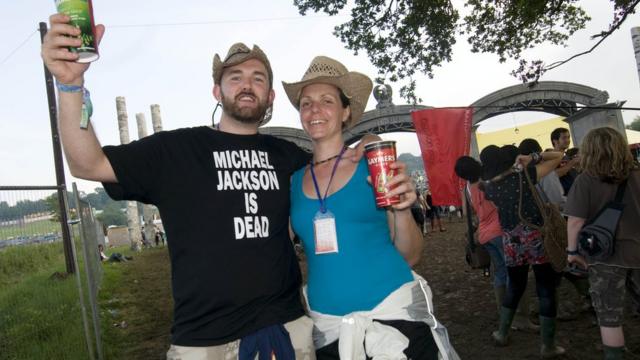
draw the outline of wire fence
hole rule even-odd
[[[88,203],[79,199],[67,199],[76,207],[70,212],[71,224],[61,224],[57,215],[58,207],[57,192],[52,192],[51,188],[22,190],[17,189],[7,190],[5,186],[0,191],[0,359],[14,360],[33,359],[102,359],[97,299],[97,292],[101,279],[101,269],[96,245],[104,239]],[[71,226],[73,258],[76,272],[72,274],[67,273],[65,254],[62,238],[62,226]]]

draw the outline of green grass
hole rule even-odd
[[[42,359],[84,360],[90,358],[86,343],[81,308],[75,275],[64,276],[65,264],[61,241],[49,244],[9,247],[0,252],[0,359],[5,360]],[[123,264],[112,263],[103,265],[103,287],[98,294],[105,307],[100,311],[103,339],[103,351],[106,359],[122,359],[126,358],[121,345],[125,339],[119,328],[113,328],[113,314],[106,310],[119,309],[123,313],[122,305],[118,303],[120,295],[114,296],[113,292],[122,292]],[[88,294],[83,263],[81,245],[76,242],[79,274],[83,283],[83,294],[86,300]],[[107,249],[107,253],[117,252],[137,258],[139,254],[133,254],[128,246]],[[85,300],[88,321],[91,321],[90,304]]]
[[[84,333],[75,278],[71,276],[64,279],[52,279],[49,271],[41,271],[25,280],[2,291],[0,299],[0,350],[3,359],[89,359]],[[65,270],[62,266],[57,270]]]
[[[5,248],[0,254],[0,287],[4,288],[5,286],[18,283],[27,277],[46,269],[52,269],[60,264],[64,264],[64,258],[62,241],[53,243],[23,246],[13,246]],[[64,271],[64,265],[61,270]]]
[[[50,233],[60,233],[61,231],[60,223],[47,220],[40,220],[21,225],[10,225],[0,226],[0,240],[6,240],[11,238],[15,238],[19,236],[29,236],[42,235]]]
[[[51,244],[9,247],[0,253],[0,359],[89,359],[84,332],[78,289],[75,275],[65,276],[54,276],[64,274],[65,265],[61,242]],[[79,271],[83,282],[83,288],[85,299],[88,293],[85,280],[81,247],[77,246]],[[87,301],[87,318],[91,318]]]

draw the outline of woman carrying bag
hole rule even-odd
[[[491,145],[483,150],[480,156],[483,167],[483,179],[489,181],[485,188],[486,198],[497,206],[501,226],[505,234],[504,240],[505,260],[509,277],[507,293],[501,307],[499,329],[491,334],[497,346],[506,346],[509,342],[509,330],[521,298],[526,288],[529,267],[533,266],[536,282],[536,289],[539,299],[540,329],[542,341],[541,354],[542,358],[551,358],[564,354],[565,350],[555,344],[556,310],[556,284],[558,276],[546,257],[541,232],[535,227],[543,224],[543,218],[527,180],[527,175],[534,183],[557,167],[563,154],[557,152],[535,153],[528,155],[518,155],[518,150],[513,145],[500,148]],[[521,170],[520,174],[514,170],[514,164]]]

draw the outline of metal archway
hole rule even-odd
[[[596,126],[610,126],[624,133],[624,126],[620,109],[624,102],[607,103],[609,96],[607,92],[576,83],[552,81],[543,81],[533,85],[523,84],[511,86],[498,90],[479,99],[469,106],[475,108],[472,124],[472,154],[477,155],[478,149],[474,132],[482,121],[501,114],[520,111],[540,111],[566,117],[565,121],[569,124],[575,144],[579,144],[587,131]],[[421,105],[394,105],[391,100],[391,87],[387,85],[379,85],[374,88],[374,97],[378,102],[375,109],[365,112],[361,121],[354,127],[344,133],[345,143],[352,144],[368,133],[411,132],[415,131],[410,112],[433,107]],[[273,135],[293,142],[311,152],[311,142],[303,130],[285,127],[267,127],[260,129],[260,133]],[[596,107],[584,109],[578,108],[578,105]]]
[[[566,117],[570,117],[578,112],[577,104],[593,106],[606,104],[609,97],[607,92],[583,85],[567,82],[543,81],[533,85],[521,84],[508,87],[498,90],[479,99],[470,105],[477,109],[474,113],[472,125],[474,126],[487,119],[501,114],[520,111],[540,111]]]
[[[471,152],[473,156],[477,156],[479,152],[475,132],[481,122],[492,117],[506,113],[522,111],[537,111],[549,113],[565,117],[564,121],[568,123],[571,132],[573,136],[573,143],[578,147],[583,138],[589,130],[595,127],[606,126],[612,127],[624,134],[624,125],[620,108],[625,102],[607,103],[610,95],[605,91],[599,90],[585,85],[567,82],[551,81],[542,81],[535,84],[521,84],[504,88],[482,97],[470,105],[475,108],[472,124],[472,133]],[[579,108],[578,105],[587,106],[596,108]]]

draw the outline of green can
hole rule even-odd
[[[95,25],[93,17],[92,0],[55,0],[56,7],[58,12],[68,15],[71,19],[70,24],[81,30],[81,34],[82,46],[70,48],[70,51],[79,53],[79,58],[76,62],[85,63],[96,61],[99,57],[95,36]]]

